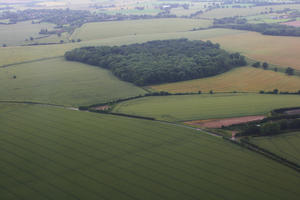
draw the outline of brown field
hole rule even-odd
[[[299,54],[300,50],[300,37],[272,36],[263,35],[255,32],[245,32],[240,34],[230,35],[226,35],[224,36],[211,38],[211,41],[215,42],[220,43],[222,47],[228,50],[234,51],[238,51],[252,59],[263,61],[266,61],[270,63],[285,67],[289,66],[294,68],[300,70],[300,58]]]
[[[261,90],[270,91],[276,88],[282,91],[286,91],[295,92],[300,90],[300,77],[296,76],[288,76],[282,73],[268,70],[264,70],[251,67],[240,67],[242,68],[237,68],[230,71],[213,77],[173,83],[158,85],[151,86],[150,88],[155,90],[162,91],[168,91],[173,93],[182,92],[197,92],[200,90],[203,92],[208,92],[212,90],[216,92],[231,92],[235,91],[240,92],[257,92]]]
[[[300,21],[294,21],[290,22],[282,23],[283,24],[296,27],[300,27]]]
[[[300,109],[293,109],[295,110],[291,110],[284,112],[287,114],[291,115],[300,114]]]
[[[247,116],[243,117],[238,117],[232,118],[218,119],[200,120],[194,121],[184,122],[189,125],[202,127],[209,128],[220,128],[223,126],[228,126],[236,124],[246,123],[248,122],[261,120],[265,118],[265,116]]]

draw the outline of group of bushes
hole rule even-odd
[[[263,94],[276,94],[291,95],[300,95],[300,90],[297,92],[280,91],[277,89],[272,90],[274,91],[266,91],[262,90],[258,93]]]
[[[283,120],[274,121],[270,121],[265,123],[259,124],[257,124],[247,125],[242,132],[237,135],[241,136],[248,136],[253,135],[260,136],[275,135],[283,132],[287,130],[293,130],[300,129],[300,119],[281,119]]]
[[[295,36],[299,37],[300,35],[300,28],[298,27],[289,26],[280,24],[273,23],[271,24],[264,23],[254,24],[247,23],[239,24],[235,23],[223,24],[218,24],[218,23],[216,20],[212,28],[227,28],[241,30],[253,31],[258,32],[264,35],[283,36]]]

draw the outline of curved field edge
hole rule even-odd
[[[0,100],[15,101],[27,101],[60,105],[75,106],[92,105],[90,104],[103,103],[122,98],[126,98],[146,94],[145,90],[127,82],[121,81],[114,76],[107,70],[75,62],[68,62],[63,59],[65,58],[57,58],[47,60],[11,66],[0,70],[0,84],[6,86],[1,88],[0,89],[1,96]]]
[[[253,115],[264,115],[276,108],[291,107],[295,107],[300,105],[300,95],[270,95],[252,94],[215,94],[209,95],[205,94],[197,95],[190,95],[155,97],[147,97],[123,102],[118,104],[114,107],[113,112],[117,112],[126,114],[150,117],[160,120],[179,122],[206,119],[210,119],[234,117],[248,116]]]
[[[261,147],[270,151],[280,156],[289,160],[297,163],[300,164],[300,149],[298,143],[299,145],[300,139],[300,133],[299,131],[297,132],[285,133],[280,135],[269,137],[254,137],[250,139],[250,142]]]
[[[242,68],[237,68],[225,73],[212,77],[187,81],[166,84],[156,85],[150,86],[150,88],[158,91],[167,91],[173,93],[198,92],[198,91],[207,92],[211,90],[215,92],[258,92],[261,90],[268,91],[272,91],[277,88],[279,91],[298,92],[300,89],[300,78],[297,76],[288,76],[282,73],[269,70],[258,69],[253,67],[240,67]]]
[[[21,197],[25,199],[123,199],[196,199],[200,196],[209,199],[284,199],[298,199],[299,194],[300,174],[294,171],[262,156],[217,138],[202,134],[194,130],[147,120],[130,119],[122,117],[66,110],[58,108],[28,105],[0,104],[0,125],[1,129],[0,142],[1,167],[0,172],[0,193],[2,198],[17,199]]]
[[[134,20],[121,21],[103,22],[97,22],[84,24],[81,28],[75,30],[71,37],[73,39],[82,39],[83,41],[99,39],[104,39],[124,36],[149,34],[166,33],[184,32],[201,27],[202,28],[206,28],[212,25],[212,20],[193,19],[171,18],[167,19],[156,19]]]
[[[273,36],[269,36],[254,32],[245,32],[240,34],[230,35],[226,35],[218,37],[211,38],[212,41],[220,44],[223,49],[234,51],[238,51],[244,55],[252,59],[261,61],[265,62],[266,61],[272,64],[277,65],[283,67],[292,67],[298,70],[300,69],[299,62],[300,64],[300,58],[298,53],[300,50],[300,37]]]

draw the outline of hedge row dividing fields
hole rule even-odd
[[[300,194],[298,188],[300,181],[300,175],[294,171],[254,153],[216,138],[189,129],[147,120],[131,119],[122,117],[67,110],[44,106],[6,104],[0,107],[0,125],[1,129],[0,138],[0,189],[1,199],[131,199],[273,199],[297,199]]]

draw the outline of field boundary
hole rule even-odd
[[[300,165],[282,157],[265,149],[254,144],[248,142],[244,140],[241,140],[240,142],[230,139],[232,138],[223,137],[224,140],[240,146],[254,152],[264,156],[278,163],[286,166],[300,173]]]
[[[27,101],[23,101],[7,100],[0,100],[0,103],[15,104],[21,104],[34,105],[38,105],[47,106],[56,107],[63,108],[71,110],[79,110],[78,108],[69,106],[62,105],[56,104],[47,103],[37,102]]]
[[[214,137],[221,138],[225,141],[227,141],[231,143],[247,149],[251,151],[259,154],[276,162],[292,169],[300,173],[300,165],[284,158],[278,155],[258,146],[254,144],[248,142],[244,140],[242,140],[239,142],[233,139],[223,136],[220,134],[211,132],[203,129],[185,125],[174,122],[170,122],[161,120],[156,120],[155,118],[145,117],[133,115],[122,114],[116,113],[96,111],[86,110],[82,110],[78,108],[73,107],[69,107],[61,105],[45,103],[34,102],[28,101],[6,101],[0,100],[0,103],[9,103],[35,105],[41,105],[46,106],[57,107],[66,109],[71,110],[82,111],[94,113],[113,115],[130,118],[137,118],[143,120],[154,121],[159,123],[166,124],[195,130],[200,132]]]
[[[8,64],[0,66],[0,68],[5,68],[18,65],[31,63],[38,62],[42,61],[55,59],[59,58],[63,58],[65,56],[56,56],[54,57],[49,57],[38,59],[25,61],[21,62]]]

